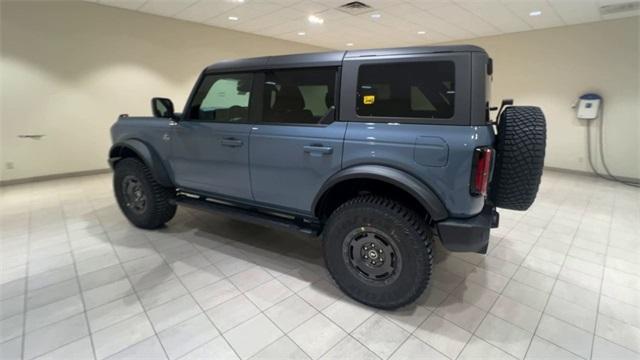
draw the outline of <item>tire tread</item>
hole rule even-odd
[[[390,215],[403,223],[403,226],[409,227],[411,231],[415,233],[421,242],[424,252],[418,250],[415,252],[424,254],[424,260],[419,256],[420,261],[425,261],[427,270],[425,274],[415,274],[416,281],[412,283],[412,288],[404,294],[379,294],[376,298],[352,288],[346,288],[340,280],[341,274],[337,274],[332,271],[327,257],[333,256],[325,251],[325,261],[332,277],[341,290],[356,300],[370,306],[383,309],[395,309],[409,304],[415,301],[424,291],[428,285],[431,277],[433,261],[433,256],[430,232],[425,221],[421,220],[417,213],[398,202],[390,198],[374,195],[365,195],[348,200],[337,208],[332,214],[326,226],[330,227],[335,219],[340,218],[343,213],[348,209],[356,207],[375,207],[382,209]]]
[[[503,208],[515,210],[526,210],[534,203],[539,187],[543,171],[546,142],[546,120],[540,108],[531,106],[513,106],[505,109],[501,115],[498,127],[498,138],[496,144],[496,165],[493,180],[491,186],[491,199],[496,206]]]
[[[132,218],[128,216],[122,204],[119,204],[131,222],[138,227],[146,229],[157,229],[173,218],[178,207],[171,201],[175,194],[175,189],[163,187],[154,178],[149,168],[141,161],[135,158],[126,158],[116,163],[116,172],[134,173],[141,172],[143,179],[149,186],[151,190],[152,204],[150,209],[151,213],[141,218]],[[117,184],[114,184],[114,188],[117,188]]]

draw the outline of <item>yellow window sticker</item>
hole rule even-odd
[[[373,95],[365,95],[363,98],[363,104],[369,105],[374,103],[375,101],[375,96]]]

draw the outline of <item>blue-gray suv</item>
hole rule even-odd
[[[432,267],[432,243],[438,239],[450,251],[487,252],[490,228],[498,226],[497,207],[524,211],[532,204],[538,191],[545,153],[546,127],[544,115],[538,107],[514,106],[506,99],[498,109],[489,106],[493,61],[483,49],[473,46],[445,46],[346,51],[254,58],[217,63],[206,68],[199,77],[182,113],[176,113],[169,98],[152,98],[153,117],[120,116],[111,129],[113,144],[108,159],[114,170],[114,193],[124,214],[136,226],[147,229],[160,228],[175,215],[177,204],[199,208],[258,223],[322,236],[326,264],[335,281],[346,294],[363,303],[383,309],[398,308],[415,300],[428,285]]]

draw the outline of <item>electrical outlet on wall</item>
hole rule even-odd
[[[5,166],[7,170],[11,170],[14,169],[14,163],[10,161],[8,162],[6,162]]]

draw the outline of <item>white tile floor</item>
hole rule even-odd
[[[180,210],[177,217],[164,230],[147,232],[132,228],[123,218],[113,200],[110,175],[76,178],[0,188],[0,257],[1,261],[0,350],[1,359],[113,359],[136,358],[232,359],[337,358],[341,359],[482,358],[640,359],[640,191],[589,177],[546,172],[537,202],[527,213],[502,211],[501,227],[493,232],[489,254],[451,254],[439,248],[431,289],[413,306],[393,312],[377,311],[350,301],[335,287],[323,266],[319,242],[226,219],[203,212]]]

